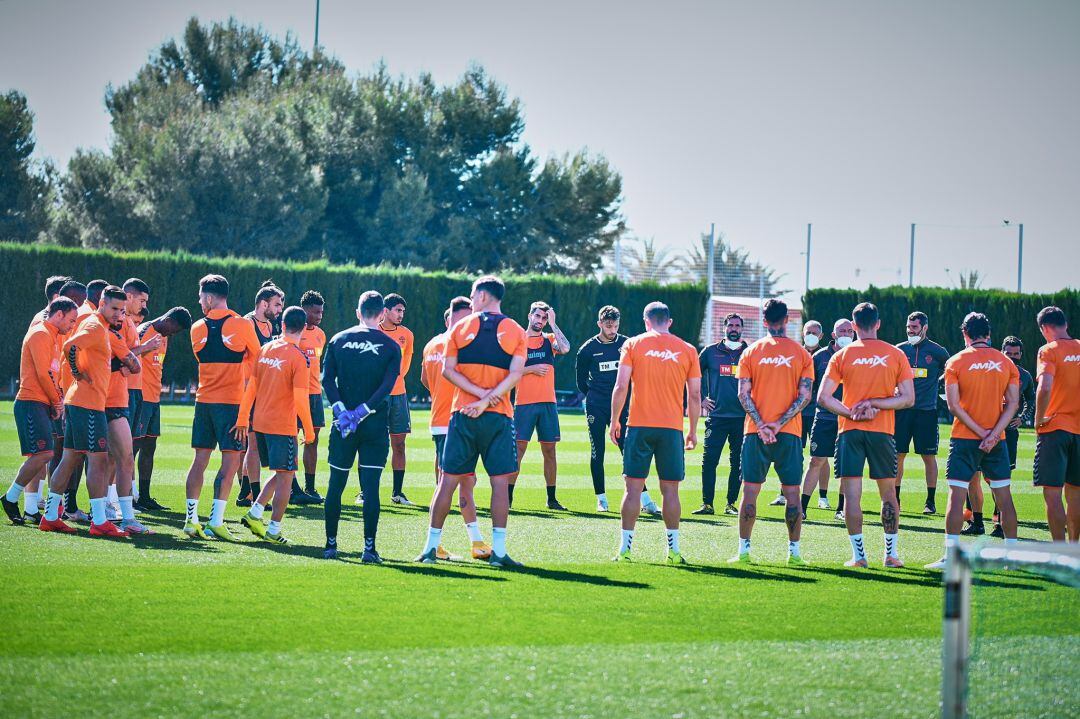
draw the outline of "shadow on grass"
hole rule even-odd
[[[211,553],[220,551],[212,541],[177,536],[173,534],[156,533],[148,535],[140,535],[124,540],[131,543],[133,547],[139,550],[195,552]]]
[[[606,576],[579,572],[563,569],[546,568],[538,566],[528,566],[512,569],[506,569],[484,565],[477,565],[491,572],[503,573],[508,576],[513,575],[523,575],[546,580],[578,583],[596,586],[637,589],[645,589],[652,588],[650,584],[639,581],[629,581],[617,579]]]
[[[408,575],[428,576],[440,578],[501,582],[507,581],[507,577],[497,576],[487,573],[466,572],[464,566],[459,568],[446,561],[436,565],[417,563],[406,561],[385,559],[381,565],[362,565],[358,557],[354,556],[342,559],[339,555],[339,560],[347,564],[369,566],[374,570],[385,569],[393,570]]]
[[[679,570],[687,572],[705,574],[722,578],[739,579],[762,580],[795,583],[817,583],[818,579],[792,574],[772,572],[764,568],[756,569],[753,565],[737,564],[720,566],[712,565],[698,565],[688,564],[672,567]]]

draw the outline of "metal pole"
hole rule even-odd
[[[805,275],[805,291],[807,294],[809,290],[810,276],[811,241],[812,224],[808,222],[807,229],[806,260]]]
[[[316,0],[315,26],[314,43],[314,49],[317,49],[319,45],[319,27],[320,5],[321,0]]]
[[[622,269],[621,235],[616,237],[615,246],[615,276],[620,281],[624,281]]]
[[[715,223],[711,223],[707,251],[707,295],[706,326],[705,330],[706,336],[706,344],[712,344],[713,340],[714,326],[712,306],[712,299],[714,292],[715,270]]]
[[[915,238],[916,224],[912,222],[910,229],[910,244],[909,267],[909,288],[913,287],[914,258],[915,256]]]
[[[1017,289],[1018,294],[1022,292],[1023,257],[1024,227],[1023,222],[1019,224],[1018,245],[1018,266]]]
[[[962,719],[966,717],[967,677],[969,642],[969,623],[971,578],[971,569],[962,556],[959,545],[955,544],[947,547],[944,581],[942,696],[942,719]]]
[[[764,336],[764,331],[762,328],[761,319],[763,316],[763,308],[765,296],[764,283],[764,271],[759,271],[758,277],[759,283],[759,302],[758,307],[759,313],[758,322],[756,322],[757,328],[760,333],[759,337]]]

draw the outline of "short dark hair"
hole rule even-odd
[[[68,276],[50,276],[45,283],[45,293],[47,301],[59,294],[61,289],[65,283],[70,281],[73,279]]]
[[[990,338],[991,330],[990,322],[986,315],[978,312],[970,312],[965,316],[960,327],[963,332],[970,338],[974,340]]]
[[[67,282],[60,288],[59,295],[74,300],[76,296],[81,299],[87,297],[87,287],[80,282],[73,280]]]
[[[667,322],[671,317],[669,307],[661,301],[653,301],[646,305],[643,314],[652,323],[660,323]]]
[[[621,317],[620,311],[614,305],[604,305],[598,312],[598,321],[618,321]]]
[[[788,316],[788,306],[783,300],[771,298],[764,303],[763,310],[763,317],[766,323],[770,325],[775,325],[785,320]]]
[[[444,323],[448,322],[449,318],[452,313],[451,308],[446,308],[443,313]]]
[[[132,277],[125,281],[122,287],[126,293],[143,293],[149,295],[150,293],[150,289],[147,283],[140,279]]]
[[[1010,336],[1005,337],[1002,343],[1002,352],[1007,347],[1018,347],[1022,353],[1023,349],[1023,343],[1021,339],[1012,335],[1008,335]]]
[[[451,300],[449,307],[449,312],[452,314],[464,309],[472,309],[472,303],[470,298],[463,296],[457,296]]]
[[[307,314],[301,307],[293,305],[285,309],[282,316],[282,323],[285,331],[294,333],[302,331],[306,325]]]
[[[102,300],[108,299],[113,300],[119,300],[126,301],[127,297],[123,289],[114,285],[109,285],[102,291]]]
[[[920,311],[914,311],[909,314],[906,321],[917,321],[923,326],[928,326],[928,316],[924,313]]]
[[[400,305],[407,308],[407,304],[404,298],[399,293],[389,293],[383,299],[384,308],[388,310]]]
[[[382,295],[378,291],[370,290],[361,294],[358,303],[358,308],[362,317],[368,319],[376,317],[384,308],[384,300]]]
[[[744,321],[743,317],[739,314],[734,312],[731,312],[724,317],[724,324],[733,319],[738,319],[740,326],[744,326]]]
[[[224,276],[216,274],[208,274],[199,280],[199,292],[216,295],[223,298],[227,298],[230,290],[229,283]]]
[[[476,279],[472,286],[473,292],[480,291],[485,291],[497,300],[501,301],[505,294],[505,285],[502,280],[493,275],[485,275]]]
[[[540,310],[545,312],[551,309],[551,306],[547,303],[543,301],[536,301],[531,304],[529,310],[530,316],[535,310]]]
[[[1056,306],[1049,306],[1042,309],[1037,316],[1037,323],[1040,327],[1044,326],[1055,327],[1064,327],[1068,324],[1066,315],[1062,309]]]
[[[261,284],[255,296],[255,302],[256,304],[262,301],[268,301],[275,296],[283,298],[285,294],[273,281],[268,279]]]
[[[325,301],[322,295],[318,291],[312,290],[307,290],[302,296],[300,302],[300,307],[321,306],[325,305]]]
[[[191,325],[191,315],[188,309],[182,306],[177,306],[172,308],[163,315],[163,319],[167,319],[175,322],[181,329],[186,330],[190,329]]]
[[[101,293],[108,284],[108,282],[102,279],[95,279],[87,284],[87,299],[94,304],[100,302]]]
[[[51,317],[57,313],[66,313],[72,311],[77,311],[78,307],[74,301],[66,297],[58,297],[49,303],[46,316]]]
[[[855,324],[857,328],[865,330],[873,330],[880,317],[878,309],[873,303],[867,302],[862,302],[855,306],[852,313],[852,320]]]

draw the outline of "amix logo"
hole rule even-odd
[[[1080,362],[1080,354],[1076,354],[1072,355],[1069,355],[1064,358],[1062,362]]]
[[[1001,361],[986,361],[984,362],[978,362],[970,364],[968,368],[969,371],[976,371],[980,370],[989,372],[990,371],[1003,372]]]
[[[444,358],[442,353],[438,352],[434,352],[424,357],[424,362],[429,363],[442,363]]]
[[[760,359],[758,365],[772,365],[778,367],[792,367],[791,363],[794,357],[795,356],[775,356],[771,357],[765,357]]]
[[[668,350],[650,350],[645,353],[645,356],[657,358],[663,361],[677,361],[681,353]]]
[[[259,364],[267,365],[267,366],[279,371],[282,367],[285,360],[281,358],[261,357],[259,360]]]
[[[369,341],[360,342],[356,341],[351,341],[343,344],[341,349],[355,349],[362,353],[370,352],[376,355],[379,355],[379,345],[376,344]]]
[[[880,366],[887,367],[887,356],[873,356],[871,357],[866,357],[858,358],[851,363],[856,366],[860,366],[860,365],[873,367]]]

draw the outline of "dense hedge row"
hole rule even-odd
[[[865,290],[816,289],[809,292],[804,299],[804,312],[807,319],[815,319],[828,326],[839,317],[850,317],[853,308],[858,302],[869,301],[878,306],[882,317],[881,337],[891,342],[904,340],[907,314],[917,310],[926,313],[930,321],[930,336],[953,352],[962,348],[963,342],[958,328],[964,316],[971,311],[983,312],[990,318],[995,347],[1008,335],[1017,335],[1026,346],[1022,364],[1030,371],[1034,371],[1036,351],[1044,342],[1038,330],[1035,319],[1039,310],[1049,305],[1056,305],[1062,308],[1075,324],[1080,325],[1080,291],[1065,290],[1052,294],[1021,294],[997,290],[960,290],[926,287],[909,288],[896,286],[882,288],[872,287]]]
[[[406,382],[410,395],[424,394],[419,379],[419,354],[429,337],[443,330],[442,311],[454,295],[468,294],[471,279],[462,275],[380,267],[334,266],[325,262],[291,263],[159,253],[120,253],[39,245],[0,244],[0,266],[15,320],[0,327],[0,377],[17,377],[20,343],[31,316],[44,305],[44,279],[53,274],[68,274],[85,283],[98,277],[119,284],[129,277],[140,277],[151,285],[150,312],[153,317],[175,305],[187,306],[195,318],[201,316],[197,300],[197,280],[209,272],[224,274],[231,283],[230,307],[242,313],[250,310],[257,287],[270,277],[286,292],[286,304],[295,304],[306,289],[317,289],[327,301],[323,326],[328,336],[354,323],[358,295],[366,289],[401,293],[408,302],[405,324],[416,334],[416,359]],[[530,302],[544,299],[555,307],[559,324],[575,349],[596,331],[596,312],[603,304],[615,304],[624,312],[623,331],[633,334],[641,331],[641,311],[645,304],[658,298],[669,304],[676,319],[674,331],[696,346],[705,309],[705,287],[692,285],[627,285],[614,281],[599,282],[553,276],[525,276],[506,279],[509,288],[503,310],[523,324]],[[165,381],[185,382],[196,377],[196,366],[187,340],[173,343],[164,368]],[[573,355],[556,360],[557,387],[561,390],[574,389]]]

